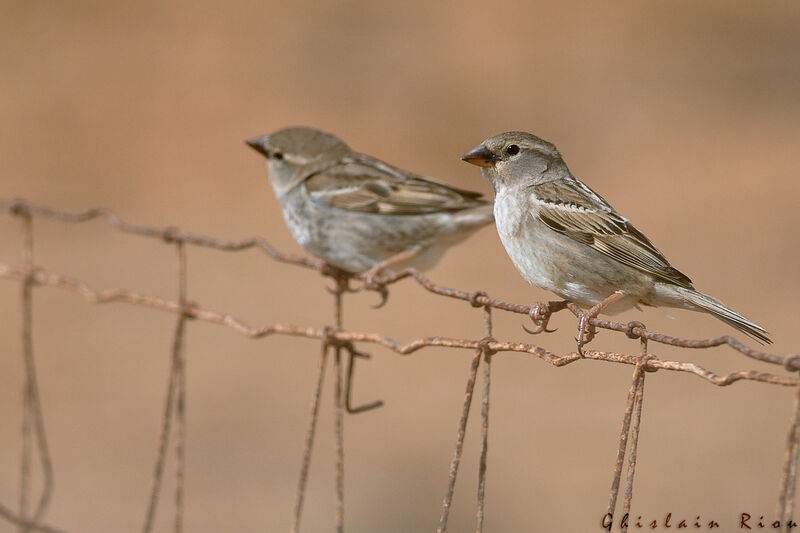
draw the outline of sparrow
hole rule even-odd
[[[695,290],[689,277],[673,267],[655,245],[625,217],[621,215],[603,198],[571,173],[559,152],[553,144],[526,132],[512,131],[493,136],[462,156],[462,160],[478,166],[494,189],[494,213],[498,234],[510,258],[524,279],[532,285],[551,291],[565,300],[590,309],[579,321],[578,350],[593,336],[588,322],[602,311],[613,314],[639,305],[670,307],[706,312],[763,343],[772,343],[766,330],[712,297]]]
[[[372,283],[386,269],[414,267],[424,271],[436,264],[447,248],[461,241],[493,220],[492,206],[480,193],[465,190],[397,168],[371,156],[355,152],[337,136],[309,127],[286,127],[271,134],[246,139],[246,143],[265,157],[269,181],[281,206],[283,217],[293,238],[309,253],[348,273],[366,273],[365,279]]]

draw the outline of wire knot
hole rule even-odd
[[[644,371],[649,372],[656,372],[659,368],[648,368],[649,361],[653,360],[658,358],[654,354],[648,353],[644,353],[636,359],[638,359],[637,365],[640,365]]]
[[[182,242],[183,240],[182,236],[179,229],[174,226],[170,226],[163,229],[161,234],[162,239],[167,243],[173,243]]]
[[[793,372],[800,371],[800,355],[792,355],[787,358],[784,364],[785,368],[789,371]]]
[[[9,205],[8,209],[10,214],[15,216],[19,216],[30,215],[31,210],[29,205],[24,200],[20,199],[14,199]]]
[[[339,342],[335,334],[336,333],[335,329],[329,326],[325,326],[322,331],[322,339],[325,343],[325,344],[330,346],[334,346]]]
[[[627,327],[625,331],[626,336],[631,339],[644,338],[647,332],[646,328],[644,324],[638,321],[632,321],[627,323]]]
[[[24,270],[24,276],[22,279],[23,283],[32,286],[40,286],[41,284],[37,277],[38,272],[39,274],[43,270],[39,267],[34,265]]]
[[[486,336],[478,341],[478,347],[484,354],[491,355],[497,352],[493,349],[489,345],[496,342],[495,338],[491,336]]]
[[[472,307],[477,308],[485,306],[477,300],[480,298],[488,298],[487,292],[480,290],[474,292],[470,295],[469,302]]]
[[[184,318],[192,320],[197,318],[197,311],[200,307],[200,304],[194,301],[190,300],[186,300],[181,303],[181,313]]]

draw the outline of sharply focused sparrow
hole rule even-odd
[[[478,193],[464,190],[396,168],[373,157],[355,152],[336,136],[308,127],[289,127],[270,134],[247,139],[246,143],[265,156],[269,180],[281,205],[284,219],[293,237],[306,251],[347,272],[375,274],[384,269],[412,266],[422,269],[430,268],[439,260],[446,248],[464,239],[493,220],[491,204]]]
[[[707,312],[746,334],[766,343],[771,343],[766,330],[711,297],[696,291],[688,277],[673,267],[649,239],[618,213],[599,195],[571,174],[561,155],[553,144],[525,132],[507,132],[491,137],[461,157],[465,161],[479,166],[495,190],[494,211],[498,233],[509,256],[526,281],[535,286],[552,291],[564,299],[585,307],[594,306],[590,312],[593,318],[601,311],[619,312],[637,305],[673,307]],[[583,319],[578,341],[580,348],[586,341]]]

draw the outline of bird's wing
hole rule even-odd
[[[335,164],[305,176],[304,185],[312,200],[350,211],[391,215],[413,215],[440,212],[452,212],[487,204],[480,193],[462,190],[434,180],[403,171],[373,158],[359,154],[353,154],[338,160]]]
[[[532,199],[537,208],[537,215],[543,223],[552,229],[598,251],[611,258],[668,282],[687,288],[692,288],[691,279],[670,265],[668,261],[649,239],[632,225],[627,219],[615,212],[611,206],[600,196],[579,180],[557,180],[530,186]]]

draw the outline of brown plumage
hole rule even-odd
[[[355,152],[336,136],[309,127],[291,127],[245,141],[266,157],[269,180],[280,202],[284,219],[294,239],[310,253],[348,272],[359,273],[378,267],[398,256],[410,256],[394,265],[396,269],[411,266],[424,269],[434,266],[446,249],[493,221],[492,205],[478,193],[460,189],[439,181],[402,170],[370,156]]]
[[[713,298],[695,290],[690,279],[671,265],[655,245],[626,218],[615,211],[608,202],[572,174],[554,144],[524,132],[508,132],[491,137],[462,157],[465,161],[478,165],[495,190],[494,209],[497,229],[503,244],[518,270],[530,284],[552,291],[565,299],[594,309],[594,313],[605,311],[617,312],[638,305],[676,307],[707,312],[761,342],[771,343],[766,330]],[[585,342],[586,320],[582,320],[578,348]]]

